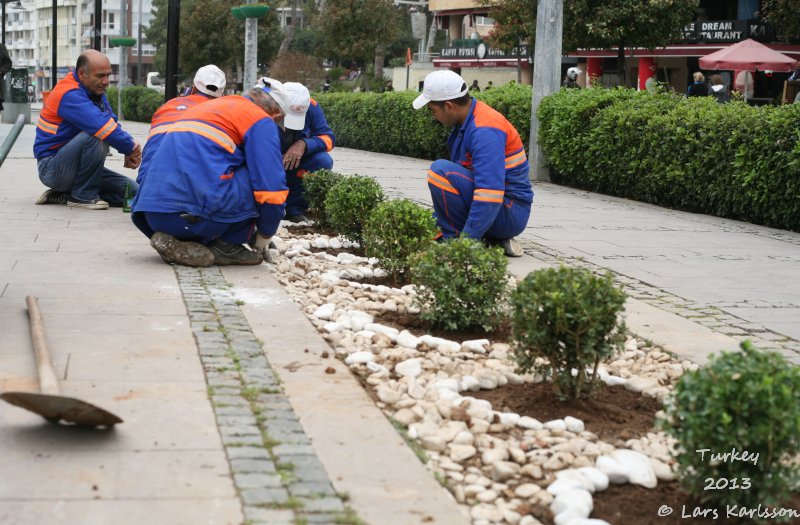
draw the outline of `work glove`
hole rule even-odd
[[[252,245],[255,250],[263,255],[264,261],[271,264],[275,262],[275,259],[270,250],[277,250],[277,245],[272,241],[272,237],[264,237],[259,234],[256,234]]]

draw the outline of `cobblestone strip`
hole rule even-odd
[[[234,483],[241,499],[247,525],[357,524],[361,523],[333,487],[313,449],[262,350],[262,344],[254,335],[219,268],[199,269],[175,266],[176,271],[206,376],[209,396],[213,405],[219,430],[229,461]]]
[[[527,254],[549,264],[563,264],[588,270],[600,275],[610,270],[615,276],[615,280],[625,288],[629,296],[647,303],[660,309],[683,317],[715,331],[731,337],[739,341],[751,340],[757,349],[779,352],[794,364],[800,364],[800,341],[773,331],[761,325],[740,318],[713,306],[703,306],[641,281],[580,258],[566,256],[550,248],[529,240],[521,240]]]

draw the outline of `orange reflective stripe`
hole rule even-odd
[[[257,203],[262,204],[268,203],[269,204],[282,204],[286,201],[288,194],[288,190],[281,190],[279,191],[254,191],[254,197]]]
[[[326,151],[331,151],[333,148],[333,142],[330,136],[324,135],[320,135],[322,136],[316,137],[318,138],[324,142],[326,146]]]
[[[454,194],[458,194],[458,192],[454,186],[445,178],[437,174],[431,170],[428,170],[428,183],[443,190]]]
[[[524,149],[517,154],[506,157],[505,161],[505,165],[506,169],[509,169],[517,166],[525,162],[527,159]]]
[[[58,125],[52,124],[48,122],[41,118],[37,122],[37,128],[40,129],[44,132],[51,134],[56,134],[58,129]]]
[[[225,180],[232,179],[235,173],[231,172],[230,173],[224,174],[220,176],[221,181],[222,180]]]
[[[159,134],[162,134],[168,131],[167,127],[166,125],[162,125],[154,128],[150,131],[147,138],[148,140],[152,137]]]
[[[110,118],[103,127],[100,128],[94,135],[101,141],[108,137],[118,126],[114,119]]]
[[[224,132],[212,126],[196,121],[182,121],[162,126],[153,131],[161,132],[159,128],[167,128],[162,131],[167,133],[176,132],[189,132],[197,134],[209,139],[219,145],[229,153],[233,153],[236,149],[236,145],[232,139]]]
[[[478,201],[490,202],[497,203],[502,203],[504,195],[504,191],[502,190],[480,189],[476,189],[473,194],[473,200]]]

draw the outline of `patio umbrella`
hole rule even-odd
[[[701,68],[708,70],[726,70],[749,71],[758,70],[762,71],[789,72],[793,71],[797,66],[798,61],[787,56],[751,39],[747,39],[700,58],[699,63]]]

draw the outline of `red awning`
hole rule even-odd
[[[771,70],[777,72],[791,72],[796,68],[798,61],[774,50],[762,44],[751,39],[747,39],[738,43],[707,55],[699,59],[700,67],[707,70],[744,70],[751,71],[756,69],[762,71]]]

